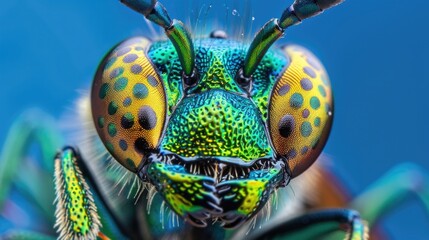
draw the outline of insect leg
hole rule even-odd
[[[0,211],[4,218],[0,219],[0,225],[10,225],[14,228],[20,229],[24,228],[33,231],[44,231],[47,233],[51,230],[54,222],[54,209],[52,206],[54,195],[52,180],[53,163],[52,160],[56,150],[60,145],[62,141],[60,134],[55,128],[55,123],[48,115],[38,110],[29,110],[18,117],[11,127],[6,136],[5,141],[0,153]],[[39,221],[22,221],[22,219],[39,219]],[[46,188],[47,184],[51,184],[52,187]],[[17,201],[16,196],[21,199]]]
[[[81,239],[94,239],[98,237],[102,239],[108,239],[106,235],[110,237],[123,239],[122,230],[117,221],[113,218],[108,208],[101,198],[98,190],[93,183],[91,175],[87,169],[85,164],[76,150],[70,147],[66,147],[55,156],[55,183],[56,197],[55,201],[56,205],[56,222],[55,226],[59,234],[59,239]]]
[[[354,199],[350,207],[359,211],[364,219],[368,221],[369,225],[373,225],[379,219],[390,211],[396,208],[407,200],[409,196],[415,195],[421,200],[428,214],[429,212],[429,176],[425,170],[418,166],[412,163],[404,163],[392,169],[388,173],[378,180],[364,192]]]
[[[288,221],[281,221],[273,222],[270,226],[259,231],[249,237],[249,239],[256,240],[280,238],[295,239],[322,239],[327,236],[331,236],[327,239],[333,239],[331,234],[341,231],[345,239],[354,239],[352,240],[368,239],[368,229],[364,221],[360,218],[358,213],[352,210],[346,209],[330,209],[328,210],[323,210],[311,212],[297,217]]]

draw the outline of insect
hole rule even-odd
[[[95,76],[90,98],[83,98],[78,106],[83,122],[90,122],[95,127],[88,129],[89,141],[74,147],[66,147],[55,157],[56,213],[56,225],[60,238],[151,238],[181,236],[199,238],[206,236],[213,238],[261,238],[275,235],[313,238],[335,230],[343,230],[353,239],[365,239],[367,227],[355,211],[342,209],[335,209],[305,213],[300,216],[282,221],[283,214],[277,212],[288,202],[274,203],[286,198],[283,188],[291,181],[299,181],[299,174],[310,174],[309,178],[322,179],[327,176],[322,169],[308,169],[320,154],[328,135],[333,113],[331,89],[326,72],[316,57],[302,47],[289,45],[282,49],[269,49],[276,39],[282,36],[285,29],[335,4],[340,1],[297,1],[285,11],[279,20],[271,20],[261,29],[247,50],[240,47],[242,43],[228,39],[220,32],[213,32],[210,38],[200,40],[200,46],[195,48],[189,33],[179,21],[171,19],[158,1],[123,1],[128,5],[165,29],[169,41],[151,42],[144,38],[134,38],[120,43],[104,58]],[[139,203],[109,196],[108,186],[123,181],[130,182],[128,195],[134,194]],[[372,212],[382,211],[375,207],[371,208],[358,198],[351,206]],[[261,225],[261,229],[248,227],[266,217],[273,220]],[[319,185],[326,192],[335,191],[328,186]],[[373,196],[370,191],[362,199],[367,200]]]

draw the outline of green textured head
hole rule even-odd
[[[266,79],[270,81],[258,81],[251,91],[258,93],[251,97],[250,92],[235,81],[234,77],[239,68],[245,53],[239,43],[221,39],[202,39],[196,53],[196,67],[198,71],[199,80],[192,86],[187,86],[181,83],[180,65],[176,64],[162,74],[166,88],[170,90],[168,101],[169,110],[171,114],[160,148],[163,153],[176,155],[186,162],[190,163],[210,160],[243,166],[249,166],[259,159],[272,158],[273,153],[266,135],[265,126],[269,91],[267,90],[286,63],[286,59],[280,55],[268,57],[269,65],[260,71],[261,79]],[[148,53],[158,69],[163,69],[170,61],[171,56],[175,58],[174,54],[175,50],[168,42],[153,44]]]
[[[180,167],[182,172],[205,177],[196,181],[181,175],[178,186],[174,190],[175,194],[164,192],[165,198],[176,212],[183,216],[189,221],[199,226],[204,226],[209,219],[220,221],[226,227],[233,227],[252,217],[265,204],[273,190],[284,182],[288,176],[285,172],[284,164],[276,159],[267,131],[268,101],[272,87],[289,61],[280,51],[272,51],[267,54],[263,62],[254,74],[252,83],[239,82],[235,77],[243,62],[246,54],[242,43],[225,39],[209,38],[199,40],[195,52],[196,81],[189,83],[182,81],[181,67],[177,57],[173,45],[168,42],[156,42],[148,49],[148,55],[160,73],[167,93],[168,109],[168,121],[163,135],[160,140],[158,161],[167,163],[163,170],[149,171],[152,175],[164,171],[172,165]],[[186,193],[183,199],[177,198],[180,187],[186,186],[185,182],[197,182],[202,181],[201,187],[188,188],[184,191],[197,192],[194,196],[201,196],[200,200],[192,199],[192,194]],[[163,179],[153,179],[152,182],[168,182],[171,178],[167,177]],[[176,170],[167,170],[171,172],[181,172]],[[205,191],[213,193],[204,195]],[[162,189],[161,183],[158,189]]]
[[[289,179],[298,175],[310,166],[320,153],[328,135],[332,116],[332,101],[329,80],[323,67],[311,53],[298,46],[288,46],[284,48],[268,50],[253,74],[251,81],[240,80],[240,70],[245,59],[247,46],[232,40],[216,38],[199,39],[195,52],[195,71],[192,79],[184,77],[180,61],[174,46],[168,41],[150,43],[146,38],[133,38],[120,44],[106,56],[97,72],[92,89],[92,111],[97,130],[107,149],[119,163],[140,176],[142,180],[152,183],[172,210],[189,222],[197,226],[207,226],[207,220],[219,221],[225,227],[234,227],[255,216],[268,200],[273,190],[286,185]]]

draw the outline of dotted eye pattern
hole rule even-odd
[[[290,63],[286,68],[284,72],[279,78],[272,91],[269,107],[268,124],[269,131],[274,148],[277,154],[287,159],[293,177],[295,177],[307,169],[317,158],[321,152],[329,134],[332,121],[333,109],[333,102],[330,84],[326,71],[318,59],[311,53],[307,50],[299,46],[293,45],[288,45],[283,50],[286,56],[289,57]]]
[[[145,154],[148,150],[157,148],[164,127],[166,114],[166,96],[162,82],[151,61],[147,56],[146,52],[150,44],[148,39],[137,37],[122,42],[107,55],[100,65],[93,82],[91,97],[91,105],[95,126],[100,137],[107,149],[118,162],[131,171],[136,172]]]

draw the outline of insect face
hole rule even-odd
[[[141,179],[152,184],[175,212],[196,226],[207,226],[207,220],[217,220],[227,227],[234,227],[253,217],[265,204],[273,191],[304,171],[315,161],[327,139],[332,119],[332,100],[329,82],[324,69],[315,57],[302,48],[290,46],[280,50],[269,50],[271,45],[282,36],[287,28],[338,4],[341,0],[306,1],[297,0],[285,10],[280,18],[268,21],[246,48],[246,53],[242,49],[245,44],[225,39],[226,35],[215,32],[207,39],[198,39],[199,46],[196,50],[188,31],[179,20],[171,20],[162,4],[153,0],[124,0],[123,3],[163,28],[170,41],[148,44],[147,40],[138,38],[121,43],[105,58],[96,75],[92,90],[92,104],[94,121],[98,132],[106,147],[115,159],[128,169],[137,173]]]
[[[280,50],[276,49],[268,52],[256,69],[247,87],[235,77],[241,68],[246,54],[241,43],[230,40],[216,38],[200,39],[196,54],[195,64],[198,78],[191,86],[184,81],[180,63],[173,45],[169,42],[156,42],[151,44],[144,38],[135,38],[119,44],[103,61],[95,78],[92,90],[92,103],[94,123],[103,142],[114,158],[124,166],[155,186],[173,210],[188,221],[198,226],[205,226],[208,220],[216,220],[228,227],[237,226],[255,215],[267,202],[274,189],[285,184],[291,176],[296,176],[306,169],[319,155],[328,134],[332,115],[331,95],[327,75],[318,60],[309,52],[296,46],[290,46]]]

